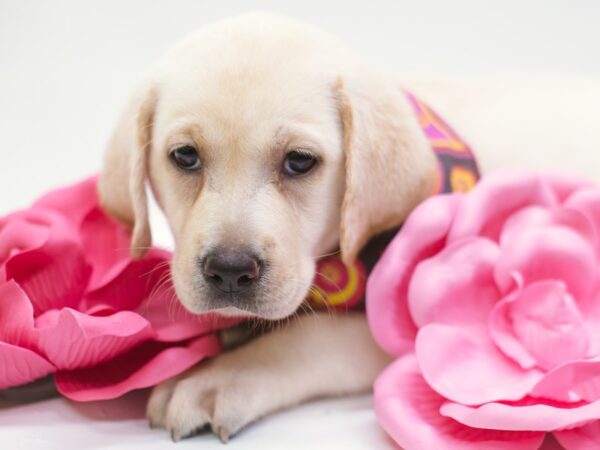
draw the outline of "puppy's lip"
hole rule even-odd
[[[229,306],[225,307],[217,308],[206,311],[208,312],[215,313],[222,316],[226,317],[237,318],[243,319],[248,318],[258,317],[257,314],[238,308],[234,306]]]

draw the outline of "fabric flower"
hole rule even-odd
[[[416,209],[373,270],[367,285],[367,312],[372,333],[381,348],[398,359],[380,375],[375,385],[375,405],[379,421],[400,446],[410,449],[536,449],[544,442],[557,441],[567,449],[600,448],[600,224],[600,188],[586,181],[549,175],[503,174],[485,177],[470,193],[432,197]]]
[[[95,177],[70,187],[52,192],[39,200],[29,209],[0,218],[0,389],[20,385],[53,373],[58,390],[69,398],[82,401],[114,398],[131,390],[154,385],[185,370],[204,358],[218,353],[220,348],[216,330],[235,323],[212,315],[195,316],[184,311],[177,301],[169,276],[170,252],[151,248],[145,258],[135,261],[129,258],[130,235],[126,228],[104,215],[98,204]]]

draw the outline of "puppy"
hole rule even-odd
[[[222,314],[274,321],[294,316],[312,286],[316,259],[339,248],[344,262],[351,263],[372,235],[400,225],[412,209],[430,193],[435,175],[435,158],[399,85],[368,70],[348,49],[327,34],[291,20],[265,14],[253,14],[225,20],[197,31],[171,50],[145,77],[123,114],[109,143],[99,187],[104,209],[133,228],[132,254],[140,258],[151,244],[146,186],[150,187],[169,224],[176,243],[171,273],[180,302],[193,313],[215,310]],[[222,442],[263,415],[317,397],[368,392],[375,377],[389,361],[373,342],[364,315],[356,313],[299,315],[288,323],[155,388],[146,411],[152,425],[166,428],[177,441],[208,425]],[[439,109],[472,144],[486,170],[535,153],[548,139],[520,148],[501,136],[505,130],[493,129],[494,120],[527,114],[517,107],[500,109],[484,118],[492,103],[484,95],[472,96],[462,87],[420,83],[408,86]],[[558,118],[544,111],[544,134],[575,128],[578,122],[566,118],[570,99],[550,90],[548,96],[556,96]],[[600,99],[596,84],[581,88],[575,104],[593,95]],[[588,126],[585,138],[600,142],[596,127]]]

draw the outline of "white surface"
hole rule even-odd
[[[337,33],[380,70],[401,77],[421,74],[457,76],[522,72],[554,71],[600,75],[600,60],[597,47],[600,40],[600,3],[595,0],[507,0],[492,3],[475,0],[366,1],[343,1],[305,0],[301,2],[261,1],[140,0],[42,1],[0,0],[0,214],[29,203],[44,190],[84,177],[98,169],[104,143],[126,97],[143,69],[179,38],[203,23],[243,11],[260,9],[286,13]],[[143,397],[138,395],[114,402],[78,405],[59,399],[10,408],[0,406],[0,449],[101,449],[224,448],[211,434],[173,445],[164,431],[149,431],[143,418]],[[376,424],[369,397],[319,402],[270,417],[256,424],[231,441],[227,448],[240,449],[356,449],[395,448]]]
[[[193,448],[212,450],[326,449],[331,450],[398,449],[377,425],[369,396],[308,404],[291,411],[287,411],[262,420],[251,426],[229,442],[226,447],[212,434],[204,434],[174,444],[164,430],[150,430],[143,417],[145,393],[135,393],[119,400],[84,404],[55,399],[32,404],[4,409],[0,402],[0,447],[4,450],[53,450],[76,449],[161,450],[165,449],[182,450]]]

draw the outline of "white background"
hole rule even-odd
[[[64,1],[0,0],[0,213],[26,204],[42,191],[98,170],[104,143],[128,94],[143,70],[183,35],[209,21],[250,10],[265,10],[281,12],[315,24],[338,35],[383,72],[401,77],[416,74],[469,76],[507,72],[574,72],[600,75],[600,3],[596,0],[412,0],[327,1],[323,0],[283,1],[153,0],[116,0]]]
[[[383,72],[401,77],[414,75],[465,77],[511,73],[575,73],[600,76],[600,2],[593,0],[506,0],[493,2],[484,0],[396,0],[345,1],[307,0],[297,2],[190,0],[52,1],[0,0],[0,214],[26,205],[44,190],[78,179],[98,170],[104,144],[127,95],[144,69],[179,38],[202,24],[244,11],[261,10],[281,12],[312,23],[338,35]],[[59,399],[18,408],[0,408],[0,448],[46,448],[167,448],[167,436],[159,431],[148,431],[142,418],[142,398],[122,402],[79,406]],[[357,399],[317,403],[263,421],[229,443],[230,448],[272,448],[330,448],[393,448],[376,425],[369,396]],[[199,445],[220,448],[209,435],[177,445],[176,449]]]

